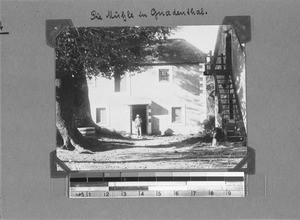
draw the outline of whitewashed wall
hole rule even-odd
[[[97,78],[94,82],[89,84],[89,95],[93,120],[96,120],[96,108],[100,108],[105,107],[108,111],[108,116],[107,123],[102,126],[122,131],[130,132],[130,105],[141,104],[151,104],[152,114],[151,120],[152,126],[150,133],[163,133],[170,128],[176,133],[185,134],[192,133],[196,133],[202,130],[201,124],[206,118],[206,82],[205,78],[199,70],[199,65],[167,65],[165,66],[157,66],[149,67],[144,73],[126,74],[124,80],[126,80],[126,91],[118,92],[114,92],[114,79]],[[172,107],[181,107],[183,120],[181,124],[176,124],[172,123],[171,112]],[[158,68],[169,68],[171,72],[169,82],[159,82]]]

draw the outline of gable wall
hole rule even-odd
[[[108,122],[105,126],[109,128],[129,132],[131,131],[130,122],[130,106],[140,104],[150,105],[151,111],[151,115],[148,119],[152,122],[148,132],[155,134],[162,134],[167,130],[182,134],[195,133],[201,130],[201,124],[206,118],[206,91],[205,78],[199,70],[199,65],[177,65],[155,66],[149,67],[144,73],[127,74],[125,78],[126,82],[126,91],[118,93],[114,92],[114,79],[96,78],[95,86],[89,84],[89,95],[93,119],[96,120],[96,108],[103,107],[108,108]],[[170,82],[159,82],[158,71],[159,68],[169,68],[171,71]],[[172,107],[182,107],[182,123],[177,124],[172,122]]]
[[[233,57],[232,61],[233,75],[237,91],[238,99],[239,97],[240,106],[243,118],[244,126],[245,124],[245,129],[247,130],[246,109],[246,78],[245,57],[245,52],[241,47],[236,36],[235,32],[233,30],[232,39],[232,57]]]

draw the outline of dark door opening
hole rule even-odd
[[[141,119],[142,119],[142,124],[141,128],[143,136],[145,134],[147,134],[147,105],[132,105],[132,121],[134,121],[136,117],[137,114],[139,114]],[[135,133],[135,131],[131,131],[134,133]]]

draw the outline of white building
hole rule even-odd
[[[164,44],[158,47],[159,55],[155,62],[147,64],[147,69],[141,73],[127,73],[121,78],[108,79],[100,77],[88,80],[90,105],[93,120],[101,126],[130,133],[135,133],[134,125],[133,121],[138,113],[143,120],[142,127],[143,134],[162,134],[166,133],[185,134],[191,134],[196,133],[202,130],[201,124],[207,117],[206,113],[207,109],[206,102],[206,79],[203,75],[204,67],[205,54],[184,40],[178,39],[169,40]]]

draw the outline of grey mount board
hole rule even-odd
[[[264,218],[297,219],[300,215],[298,207],[299,201],[297,194],[299,175],[295,175],[299,169],[299,121],[298,117],[299,77],[298,64],[299,58],[299,31],[298,26],[300,21],[298,16],[300,5],[298,1],[200,1],[186,1],[183,7],[182,1],[138,1],[126,1],[126,4],[108,1],[78,1],[71,4],[67,1],[35,1],[29,2],[13,1],[1,1],[1,23],[8,35],[1,35],[1,197],[2,207],[1,218],[6,219],[102,219],[118,219],[122,218],[133,219],[204,219],[208,218],[219,219],[245,218],[256,219]],[[200,19],[190,18],[160,19],[158,23],[163,25],[210,24],[219,24],[226,15],[251,15],[251,41],[247,45],[247,91],[248,127],[249,131],[248,144],[256,150],[256,174],[249,179],[249,196],[244,199],[189,199],[133,200],[94,201],[78,200],[74,201],[66,198],[66,179],[50,178],[49,153],[55,150],[54,90],[53,86],[54,76],[53,67],[55,62],[47,63],[55,57],[45,42],[45,20],[68,18],[80,26],[97,25],[119,25],[120,21],[111,20],[95,23],[90,20],[90,12],[95,9],[106,11],[110,9],[123,10],[127,4],[131,10],[150,10],[154,7],[167,10],[170,6],[179,8],[186,7],[205,7],[208,12],[207,16]],[[139,24],[158,24],[155,19],[148,20],[140,19]],[[126,24],[135,25],[134,20]]]

